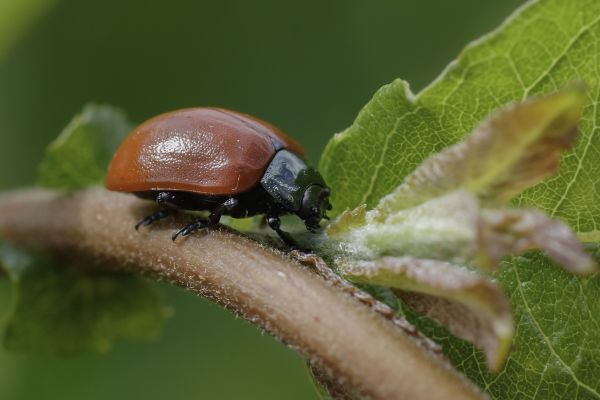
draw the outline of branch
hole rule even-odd
[[[312,362],[320,365],[340,382],[373,399],[426,399],[445,398],[480,399],[483,395],[443,359],[429,352],[412,337],[378,315],[349,295],[283,254],[224,229],[211,230],[204,234],[197,234],[175,243],[170,240],[171,233],[183,223],[184,216],[159,223],[138,233],[133,228],[133,223],[148,211],[148,204],[130,195],[111,193],[101,189],[92,189],[69,195],[43,190],[31,189],[0,195],[0,236],[25,248],[42,249],[85,260],[108,262],[122,269],[165,280],[206,297],[245,318],[304,355]]]

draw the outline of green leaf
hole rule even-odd
[[[484,210],[479,223],[479,264],[488,264],[495,265],[508,255],[521,255],[529,250],[540,249],[555,262],[567,271],[581,275],[592,275],[598,272],[597,264],[588,253],[568,226],[558,220],[552,219],[540,211],[531,209],[510,209]]]
[[[417,166],[429,153],[440,150],[448,144],[439,137],[434,118],[426,108],[416,108],[414,98],[406,82],[397,80],[379,89],[373,98],[361,111],[352,126],[343,132],[335,135],[326,146],[320,162],[320,170],[331,189],[331,199],[333,208],[329,216],[334,216],[346,209],[353,209],[364,204],[369,208],[373,208],[381,198],[399,185],[403,178]]]
[[[40,165],[38,181],[40,185],[47,187],[74,190],[102,183],[109,163],[118,146],[132,127],[122,111],[109,106],[87,105],[81,114],[77,115],[64,129],[58,137],[47,148],[45,156]]]
[[[506,261],[498,278],[511,295],[510,300],[516,316],[516,333],[511,355],[500,373],[495,374],[485,371],[483,355],[467,343],[450,337],[447,332],[433,324],[424,317],[413,315],[409,320],[419,326],[424,333],[442,345],[447,356],[457,366],[495,399],[506,399],[537,398],[547,400],[578,399],[600,399],[600,330],[599,326],[600,304],[598,300],[600,291],[600,277],[588,278],[577,278],[559,269],[540,254],[532,253],[525,256]],[[600,252],[595,249],[595,260],[600,263]],[[546,288],[539,287],[542,282],[546,284]]]
[[[71,266],[59,265],[56,260],[25,253],[8,246],[1,246],[0,251],[0,266],[4,267],[14,284],[17,295],[13,311],[5,328],[3,343],[6,348],[15,352],[68,354],[92,350],[104,352],[109,350],[116,338],[151,339],[159,333],[167,314],[159,289],[150,282],[130,274],[110,272],[83,266]],[[89,105],[68,124],[56,140],[51,143],[39,168],[39,184],[47,187],[73,190],[102,183],[112,155],[132,126],[121,111],[109,106]]]
[[[404,179],[403,183],[391,193],[382,198],[375,209],[381,219],[394,212],[418,205],[434,197],[438,197],[458,189],[464,189],[478,197],[484,207],[503,205],[523,191],[556,172],[561,151],[570,146],[575,138],[577,123],[581,115],[585,94],[583,88],[576,86],[547,96],[514,103],[495,112],[463,140],[429,157]]]
[[[20,353],[72,354],[83,351],[108,351],[117,337],[133,339],[152,339],[158,335],[167,316],[167,310],[162,304],[162,296],[157,287],[141,278],[129,274],[113,273],[57,265],[52,259],[29,255],[6,245],[0,247],[0,263],[8,273],[15,287],[16,299],[12,313],[6,325],[3,337],[3,344],[6,349]]]
[[[223,216],[220,223],[224,224],[230,227],[235,230],[242,232],[247,232],[260,225],[260,219],[256,217],[239,218],[235,218],[227,216]]]
[[[340,242],[338,246],[348,257],[372,259],[382,255],[409,256],[466,263],[492,272],[506,255],[519,255],[534,249],[541,249],[564,268],[572,273],[587,275],[597,272],[597,265],[586,252],[574,233],[562,222],[554,220],[538,210],[508,208],[482,209],[477,198],[464,190],[457,190],[429,200],[417,206],[385,214],[385,219],[380,219],[383,214],[377,209],[364,214],[364,206],[341,214],[327,229],[328,236]],[[421,191],[416,185],[412,190],[416,193]],[[424,187],[428,187],[428,180],[422,180]]]
[[[430,86],[414,97],[405,81],[397,80],[381,88],[359,114],[352,126],[332,139],[323,153],[320,164],[321,171],[332,190],[333,215],[365,203],[370,208],[399,185],[407,174],[413,170],[428,156],[457,141],[493,111],[511,102],[553,92],[577,80],[583,80],[589,87],[575,150],[562,158],[561,174],[525,192],[518,200],[519,205],[537,206],[566,221],[578,232],[595,232],[600,225],[600,187],[596,178],[600,173],[600,166],[596,161],[600,155],[600,147],[595,129],[600,124],[597,106],[600,95],[600,85],[597,64],[600,53],[597,38],[600,33],[600,2],[593,0],[541,0],[530,2],[496,31],[467,47],[455,62]]]
[[[598,103],[600,99],[599,65],[600,61],[600,2],[593,0],[540,0],[528,2],[495,31],[468,46],[437,80],[416,96],[411,93],[406,83],[398,80],[380,89],[360,113],[352,126],[331,140],[321,159],[321,170],[331,189],[335,214],[365,204],[371,210],[380,199],[398,186],[407,174],[431,154],[459,140],[492,111],[508,103],[553,92],[576,80],[583,80],[589,87],[574,149],[561,158],[560,174],[523,192],[514,202],[520,206],[537,207],[566,222],[585,240],[600,242],[600,150]],[[515,349],[500,375],[487,374],[482,354],[463,342],[438,329],[432,332],[458,367],[477,382],[496,399],[530,398],[568,398],[579,399],[600,398],[600,354],[597,350],[600,321],[598,278],[578,278],[561,271],[536,252],[507,264],[498,278],[509,294],[517,323]]]
[[[342,247],[349,253],[358,257],[371,259],[381,255],[409,255],[426,258],[459,262],[465,262],[473,258],[478,251],[480,246],[479,229],[481,211],[477,199],[469,193],[459,190],[440,197],[434,198],[419,205],[387,215],[387,219],[380,221],[373,217],[374,212],[370,211],[366,215],[361,215],[364,208],[360,207],[350,212],[345,212],[328,227],[327,232],[328,236],[340,241]]]

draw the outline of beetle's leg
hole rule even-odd
[[[172,236],[172,240],[174,241],[180,236],[187,236],[198,230],[203,229],[209,226],[213,226],[218,224],[222,215],[232,210],[240,204],[236,198],[230,198],[223,203],[215,208],[211,213],[208,218],[208,220],[204,219],[200,219],[193,222],[187,225],[181,229]]]
[[[163,219],[172,215],[176,213],[176,209],[162,209],[152,214],[147,216],[136,223],[135,228],[137,231],[142,226],[147,226],[159,220]]]
[[[166,192],[159,192],[156,197],[155,201],[164,208],[152,214],[147,216],[136,223],[135,228],[137,231],[142,226],[147,226],[157,221],[165,218],[175,214],[178,209],[173,205],[172,201],[174,197],[172,193]]]
[[[239,201],[234,198],[229,198],[224,202],[213,210],[209,216],[209,221],[210,225],[216,225],[219,223],[221,216],[225,214],[229,214],[239,205]]]
[[[205,228],[209,226],[209,222],[207,220],[203,219],[199,219],[187,225],[172,235],[172,240],[174,241],[180,236],[187,236],[194,232]]]
[[[279,236],[288,246],[294,249],[298,248],[298,246],[289,233],[283,231],[280,227],[281,222],[279,216],[275,214],[267,215],[266,220],[268,224]]]

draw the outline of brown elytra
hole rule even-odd
[[[247,191],[258,184],[277,150],[284,148],[304,158],[304,151],[298,143],[273,125],[251,116],[220,108],[191,108],[166,113],[147,120],[131,132],[115,154],[109,168],[105,183],[108,189],[122,192],[171,191],[182,191],[211,195],[232,195]]]

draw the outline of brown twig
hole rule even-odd
[[[171,282],[208,298],[242,316],[306,356],[310,361],[321,366],[341,384],[346,385],[362,395],[374,399],[431,399],[444,398],[481,399],[483,395],[444,361],[419,344],[418,339],[405,333],[358,301],[283,254],[225,230],[214,230],[174,243],[169,239],[172,231],[182,224],[181,220],[165,221],[139,233],[132,229],[133,223],[147,211],[146,204],[130,195],[111,193],[101,189],[90,189],[66,196],[49,191],[32,189],[0,195],[0,236],[26,248],[43,249],[89,261],[108,262],[121,268]]]

